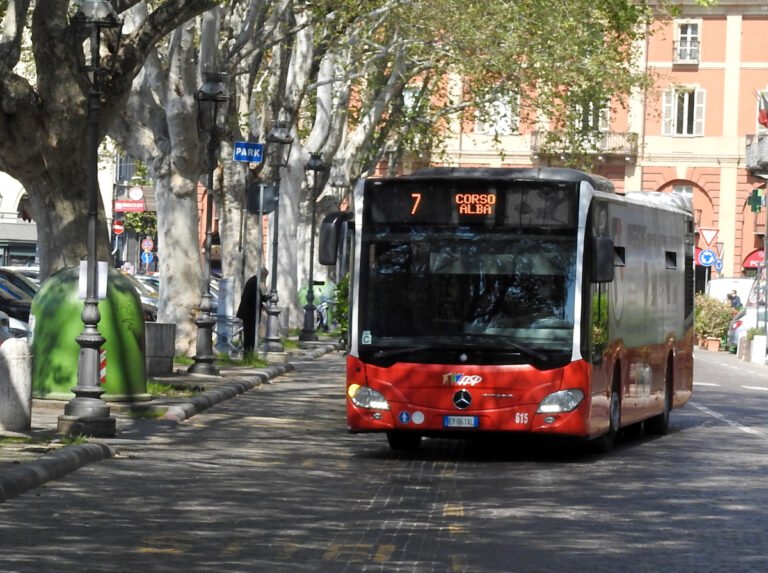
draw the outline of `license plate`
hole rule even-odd
[[[444,418],[444,427],[449,428],[475,428],[479,427],[479,416],[456,416],[446,415]]]

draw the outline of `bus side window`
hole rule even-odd
[[[592,363],[598,365],[602,363],[604,353],[608,338],[608,298],[606,284],[593,284],[591,287],[591,310],[590,354]]]
[[[591,239],[591,245],[592,251],[590,281],[596,283],[603,283],[612,282],[614,278],[614,245],[612,239],[602,236],[593,236]]]

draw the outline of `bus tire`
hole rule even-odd
[[[604,453],[610,452],[613,448],[620,430],[621,407],[620,402],[620,376],[617,369],[612,385],[609,407],[609,428],[606,433],[592,441],[593,449],[599,452]]]
[[[413,451],[418,449],[421,441],[421,436],[419,433],[406,431],[387,431],[387,439],[391,449],[398,451]]]
[[[669,418],[672,407],[672,382],[673,378],[671,362],[668,362],[665,376],[664,399],[664,409],[661,413],[645,421],[645,428],[648,433],[658,435],[664,435],[668,433],[669,429]]]

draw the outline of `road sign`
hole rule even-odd
[[[234,151],[233,158],[235,161],[239,161],[253,163],[262,163],[263,143],[238,142],[234,142]]]
[[[152,251],[154,247],[154,243],[151,238],[146,237],[148,238],[143,239],[141,243],[142,250],[146,252],[151,251]]]
[[[715,254],[712,250],[708,249],[703,249],[699,254],[699,264],[702,266],[708,267],[712,266],[715,262],[717,258]]]
[[[277,188],[273,185],[253,183],[247,188],[246,195],[246,208],[250,214],[259,214],[261,205],[261,211],[264,215],[272,213],[277,206],[278,200]],[[263,191],[261,188],[263,185]],[[261,202],[263,199],[263,205]]]
[[[714,264],[714,267],[717,272],[721,272],[723,268],[724,265],[722,259],[717,258]]]
[[[123,234],[125,229],[125,225],[123,221],[115,220],[112,225],[112,230],[115,235],[119,235]]]
[[[154,257],[153,253],[150,251],[144,251],[141,256],[141,259],[144,264],[147,265],[152,262],[152,261]]]
[[[712,228],[700,227],[699,232],[705,243],[707,247],[708,246],[712,245],[719,232],[719,228]]]
[[[145,205],[144,201],[126,200],[115,200],[113,203],[113,210],[116,212],[145,212]]]

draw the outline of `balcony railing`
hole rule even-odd
[[[590,152],[596,154],[632,156],[637,156],[638,152],[638,134],[633,132],[617,132],[609,131],[595,134],[594,139],[592,143]],[[549,132],[545,131],[535,131],[531,133],[531,150],[535,153],[567,153],[569,150],[564,143],[547,144],[547,136]]]
[[[673,62],[676,64],[699,64],[699,52],[700,42],[697,40],[682,40],[673,42]]]
[[[748,134],[746,137],[746,169],[751,172],[768,172],[768,133],[764,134]]]

